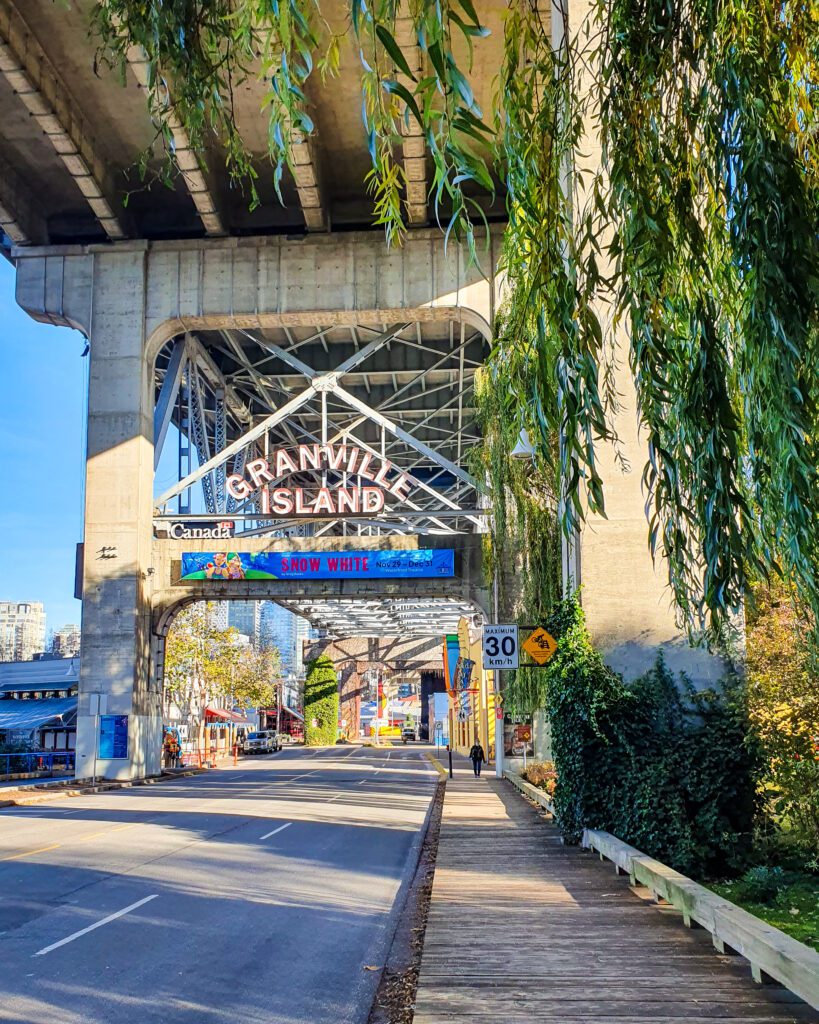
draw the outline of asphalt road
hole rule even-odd
[[[0,811],[0,1020],[32,1024],[150,1024],[222,1024],[355,1024],[366,1021],[380,973],[365,968],[383,966],[402,897],[401,886],[414,866],[422,827],[435,789],[436,773],[417,745],[384,751],[354,746],[320,750],[288,749],[274,756],[241,760],[238,767],[155,785]]]

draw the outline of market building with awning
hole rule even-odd
[[[76,730],[79,659],[74,658],[0,664],[0,742],[10,744],[24,744],[35,750],[65,751],[74,749]]]

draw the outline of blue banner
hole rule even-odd
[[[322,552],[308,552],[302,551],[254,553],[232,552],[182,553],[181,576],[183,580],[210,580],[214,581],[262,579],[373,579],[396,578],[445,578],[454,576],[454,551],[450,549],[423,549],[419,550],[393,550]]]

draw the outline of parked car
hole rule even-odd
[[[282,740],[277,732],[270,730],[263,730],[249,733],[246,738],[243,745],[243,753],[248,754],[264,754],[282,750]]]
[[[416,741],[416,732],[414,728],[405,727],[402,731],[401,736],[402,742],[405,743],[408,741]]]

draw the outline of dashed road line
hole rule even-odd
[[[156,898],[160,894],[152,894],[112,914],[107,917],[60,940],[36,952],[31,956],[43,956],[135,910]]]
[[[139,824],[143,824],[142,821],[119,826],[109,829],[102,830],[91,834],[80,837],[72,841],[83,842],[102,836],[132,828]]]
[[[288,822],[260,837],[260,841],[269,838],[274,835],[291,826],[293,822]]]
[[[62,844],[53,844],[48,846],[43,847],[17,854],[0,858],[3,861],[8,861],[22,858],[58,848]]]

